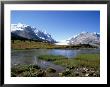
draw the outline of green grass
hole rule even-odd
[[[100,55],[98,54],[81,54],[79,55],[75,58],[73,58],[69,59],[63,56],[59,55],[58,56],[56,55],[43,55],[39,56],[39,59],[47,61],[50,61],[54,63],[55,64],[61,65],[61,66],[65,67],[65,70],[57,74],[58,78],[59,76],[62,77],[62,76],[69,77],[78,77],[76,76],[81,77],[83,76],[86,77],[84,76],[89,77],[99,77],[100,75]],[[50,75],[56,73],[56,71],[57,70],[53,69],[53,67],[47,68],[46,70],[44,69],[45,70],[41,69],[38,65],[34,65],[18,64],[20,65],[16,65],[11,68],[11,76],[14,77],[43,77],[52,76]]]
[[[75,58],[73,58],[69,59],[63,56],[59,56],[49,55],[45,55],[39,56],[40,59],[48,61],[52,61],[53,63],[67,67],[74,67],[72,66],[77,67],[83,66],[88,67],[99,68],[100,66],[100,58],[99,54],[81,54],[79,55]]]
[[[75,61],[79,62],[76,64],[85,66],[90,67],[99,68],[100,66],[100,55],[98,54],[81,54],[75,58]]]
[[[39,60],[40,59],[48,61],[58,61],[64,59],[68,59],[66,57],[59,55],[43,55],[39,56]]]
[[[40,59],[53,62],[55,64],[61,65],[62,66],[66,68],[63,72],[59,73],[59,76],[72,77],[99,77],[100,75],[100,55],[98,54],[81,54],[77,56],[75,57],[77,58],[73,58],[69,59],[62,56],[61,59],[59,56],[49,55],[51,56],[47,55],[42,55],[42,57],[39,57]]]

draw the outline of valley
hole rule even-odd
[[[99,77],[100,75],[100,34],[95,32],[82,32],[76,35],[71,37],[70,39],[64,40],[64,42],[58,41],[54,39],[53,39],[52,35],[48,33],[45,31],[38,30],[37,28],[24,24],[23,24],[17,23],[19,24],[11,24],[11,76],[14,77]]]

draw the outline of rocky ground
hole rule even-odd
[[[19,65],[21,64],[17,65],[12,68],[11,69],[11,76],[14,77],[99,77],[100,75],[100,71],[99,70],[95,70],[95,69],[91,67],[92,68],[88,67],[67,67],[63,72],[57,73],[56,74],[57,71],[51,67],[50,67],[46,69],[41,69],[39,66],[35,65]]]

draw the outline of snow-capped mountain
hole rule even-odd
[[[57,45],[73,45],[84,44],[88,44],[98,46],[100,46],[100,34],[95,32],[93,33],[85,32],[79,33],[79,34],[74,36],[71,38],[67,40],[59,41],[57,44],[56,42],[52,37],[50,34],[45,31],[38,30],[37,28],[29,26],[29,25],[19,23],[17,24],[11,24],[11,35],[12,39],[19,39],[17,38],[22,39],[27,39],[41,41],[55,43]]]
[[[11,24],[11,30],[12,32],[18,30],[22,31],[23,30],[30,25],[19,23],[17,24]],[[32,31],[33,30],[37,28],[31,27]]]
[[[69,44],[75,45],[80,44],[87,44],[99,46],[100,44],[100,34],[95,32],[93,33],[85,32],[83,32],[79,34],[74,36],[74,37],[69,40]]]
[[[51,36],[50,34],[39,30],[34,27],[29,26],[29,25],[19,23],[17,24],[11,24],[11,36],[14,37],[22,37],[28,39],[36,40],[50,42],[54,43],[55,41]]]
[[[45,30],[45,32],[38,30],[36,31],[34,31],[37,36],[41,39],[46,40],[51,42],[52,41],[53,43],[54,40],[50,34],[48,32],[47,34]]]

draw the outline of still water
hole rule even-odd
[[[68,58],[74,58],[76,55],[84,53],[93,53],[91,54],[95,53],[99,53],[100,51],[100,49],[87,49],[73,50],[59,49],[29,49],[27,50],[12,50],[11,53],[11,63],[12,65],[17,64],[36,64],[36,63],[41,65],[42,67],[46,67],[46,64],[48,67],[48,64],[51,65],[50,62],[43,61],[38,59],[38,56],[41,55],[62,55],[67,57]]]

